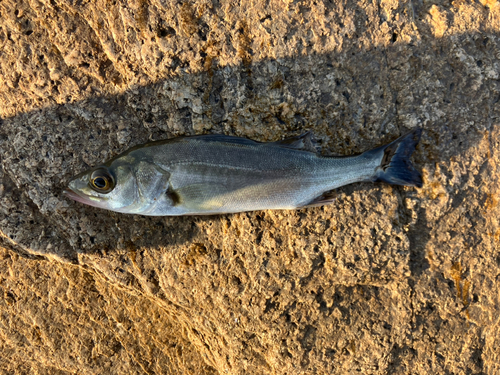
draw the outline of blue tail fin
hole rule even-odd
[[[421,175],[414,167],[410,160],[412,154],[421,137],[422,129],[418,128],[401,137],[389,144],[373,151],[383,151],[383,156],[380,165],[375,171],[374,181],[382,181],[390,184],[421,187],[423,185]]]

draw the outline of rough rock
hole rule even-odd
[[[0,233],[0,370],[4,373],[90,374],[129,373],[257,374],[434,373],[497,374],[500,370],[500,205],[500,4],[496,1],[357,1],[345,0],[295,1],[137,1],[5,0],[0,3]],[[269,142],[312,129],[327,154],[351,155],[381,145],[418,126],[425,130],[413,160],[426,178],[422,190],[364,183],[341,188],[333,205],[296,211],[269,211],[206,217],[151,218],[113,213],[68,201],[60,194],[71,176],[132,146],[152,140],[190,134],[225,133]]]

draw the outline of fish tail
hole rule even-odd
[[[422,177],[419,171],[415,169],[410,159],[413,152],[421,137],[422,129],[418,128],[387,145],[368,152],[378,154],[383,151],[382,160],[373,177],[373,181],[382,181],[391,184],[398,185],[422,187]]]

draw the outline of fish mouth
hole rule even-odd
[[[67,197],[71,199],[76,201],[81,202],[82,197],[81,197],[75,192],[69,188],[65,188],[62,193]]]
[[[82,196],[77,193],[70,188],[67,188],[63,190],[63,195],[75,201],[83,204],[92,206],[96,207],[100,207],[97,202],[92,201],[92,200],[87,197]]]

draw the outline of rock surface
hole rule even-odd
[[[382,374],[497,374],[500,370],[500,189],[500,4],[496,1],[302,1],[123,1],[5,0],[0,3],[0,262],[0,369],[2,373],[79,374],[141,373],[244,374]],[[339,189],[335,204],[298,211],[270,211],[207,217],[152,218],[117,214],[72,203],[60,194],[71,176],[139,143],[181,135],[223,133],[270,142],[311,129],[321,141],[324,154],[353,154],[378,146],[419,125],[425,130],[414,159],[426,178],[422,190],[361,183]]]

